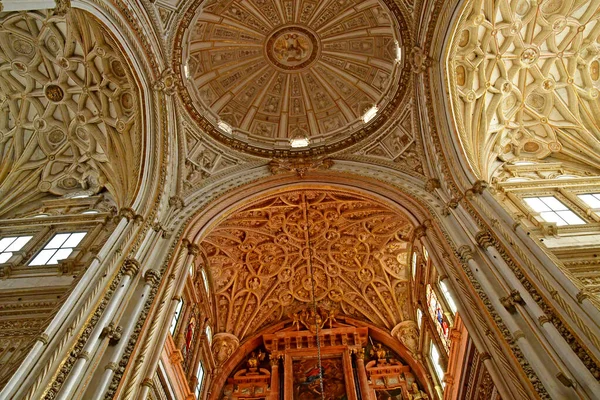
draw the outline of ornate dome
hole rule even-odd
[[[378,117],[390,112],[400,100],[400,93],[405,85],[399,84],[402,67],[399,56],[401,43],[399,10],[393,2],[337,0],[317,1],[252,0],[247,2],[227,1],[210,1],[202,6],[187,31],[186,48],[182,49],[181,66],[182,81],[187,88],[183,92],[184,102],[203,129],[223,140],[254,153],[264,155],[279,155],[305,153],[307,149],[338,149],[343,144],[350,144],[367,135],[388,119]],[[307,147],[291,150],[291,139],[306,139],[310,142]],[[376,118],[365,123],[362,116],[375,105],[379,110]]]

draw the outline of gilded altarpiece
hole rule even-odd
[[[429,398],[408,365],[404,363],[393,351],[370,337],[368,327],[357,327],[337,320],[335,312],[309,307],[291,315],[292,321],[279,331],[262,335],[262,343],[247,355],[244,361],[230,376],[221,393],[221,399],[310,400],[324,399],[329,400],[372,400],[389,398],[407,400]]]

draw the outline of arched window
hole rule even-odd
[[[417,253],[413,251],[411,263],[411,268],[413,281],[415,279],[417,266]]]
[[[202,268],[201,271],[201,273],[204,284],[207,294],[210,293],[209,288],[208,278],[206,272],[204,268]]]
[[[423,314],[420,308],[418,308],[417,311],[416,316],[417,314],[417,322],[419,330],[421,329]]]
[[[426,293],[429,313],[434,322],[434,324],[444,346],[446,352],[449,352],[449,346],[450,342],[449,337],[449,324],[448,320],[434,291],[429,283],[426,288]]]
[[[212,330],[211,326],[207,324],[205,329],[205,333],[208,340],[209,344],[212,344]]]

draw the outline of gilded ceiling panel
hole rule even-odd
[[[182,62],[183,82],[187,89],[184,93],[184,102],[197,120],[212,123],[213,131],[247,143],[243,150],[254,148],[290,150],[290,139],[309,138],[310,147],[331,146],[356,134],[366,135],[363,117],[368,110],[377,105],[379,112],[395,109],[405,88],[400,83],[403,61],[400,55],[405,24],[397,4],[387,1],[330,0],[322,1],[251,0],[244,1],[205,1],[189,29]]]
[[[329,309],[338,309],[341,313],[390,330],[409,316],[408,238],[412,232],[413,227],[406,217],[379,203],[361,196],[330,191],[307,190],[289,192],[264,199],[233,214],[218,226],[201,244],[207,258],[217,304],[217,331],[231,333],[242,339],[268,325],[288,317],[292,311],[315,300]]]
[[[485,178],[489,178],[493,161],[543,160],[549,157],[572,161],[599,170],[600,166],[600,91],[599,1],[549,0],[540,2],[527,0],[476,0],[467,2],[455,34],[448,60],[450,89],[454,115],[463,145],[474,168]]]
[[[93,17],[73,10],[65,17],[36,13],[21,13],[3,14],[0,21],[0,143],[0,210],[6,211],[24,201],[46,193],[58,195],[95,194],[107,187],[121,206],[133,197],[138,180],[141,148],[138,95],[132,77],[118,47]]]

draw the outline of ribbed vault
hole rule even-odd
[[[600,171],[600,54],[598,17],[600,1],[594,0],[550,0],[544,1],[514,0],[472,0],[466,2],[451,45],[447,62],[451,99],[456,124],[464,148],[475,171],[485,179],[489,178],[497,161],[531,160],[536,161],[549,159],[566,161]]]
[[[139,178],[142,147],[140,129],[140,107],[137,90],[131,73],[119,47],[95,18],[83,12],[74,10],[64,17],[43,13],[10,13],[0,15],[0,157],[0,209],[6,211],[50,194],[57,195],[95,194],[107,187],[121,207],[134,197]]]
[[[264,198],[235,212],[213,229],[200,245],[207,259],[216,299],[217,331],[231,333],[241,340],[267,326],[290,317],[290,313],[313,302],[310,268],[311,259],[315,282],[314,297],[319,304],[338,313],[371,323],[389,331],[399,323],[410,318],[408,257],[409,241],[413,228],[406,216],[377,201],[361,195],[328,190],[293,190]]]

